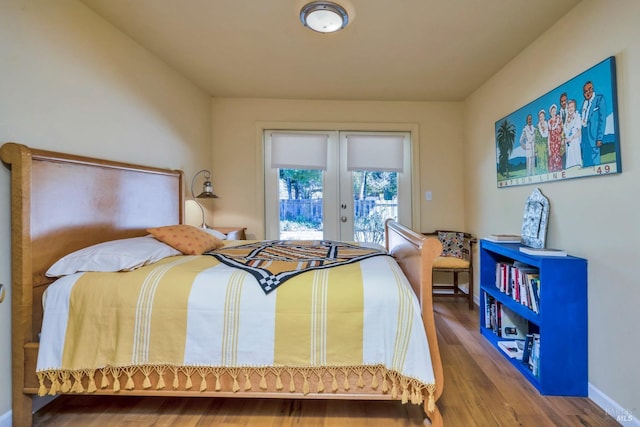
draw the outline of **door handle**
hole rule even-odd
[[[341,218],[340,218],[343,223],[346,222],[347,222],[347,217],[345,216],[341,216]]]

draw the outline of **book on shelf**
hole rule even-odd
[[[533,375],[539,378],[540,356],[540,334],[534,333],[533,336],[533,341],[530,354],[528,363]]]
[[[524,346],[524,342],[520,340],[515,340],[513,341],[498,341],[497,343],[500,349],[506,353],[510,358],[514,358],[522,361]]]
[[[510,264],[504,263],[499,261],[496,265],[496,287],[502,292],[508,293],[507,290],[510,282],[509,273]]]
[[[533,344],[533,334],[527,334],[525,339],[524,342],[523,354],[521,360],[522,362],[528,366],[532,348]]]
[[[519,235],[507,234],[491,234],[487,236],[484,239],[489,241],[501,243],[520,243],[521,241],[521,236]]]
[[[539,269],[528,265],[519,261],[515,261],[511,263],[501,262],[496,263],[496,273],[495,285],[498,290],[509,296],[514,300],[527,307],[536,313],[539,313],[539,294],[540,290]]]
[[[485,314],[485,327],[493,332],[496,336],[500,336],[500,324],[501,322],[500,317],[501,313],[500,306],[501,304],[492,297],[485,293],[485,308],[484,306]]]
[[[491,296],[485,293],[485,324],[485,328],[493,330],[494,321],[495,321],[494,311],[496,303],[495,299]]]
[[[539,276],[535,276],[530,278],[530,291],[533,297],[531,301],[532,302],[531,307],[534,312],[539,313],[540,299],[540,281]]]
[[[529,331],[529,324],[528,320],[517,314],[489,295],[485,293],[484,306],[484,327],[492,331],[498,338],[513,340],[524,340]]]
[[[499,336],[503,338],[508,338],[514,340],[524,340],[526,336],[529,332],[528,327],[528,321],[500,303],[499,309],[500,307],[500,331]]]
[[[526,254],[540,256],[559,256],[557,257],[567,256],[567,254],[564,250],[547,248],[538,248],[524,247],[524,246],[519,248],[520,251]]]
[[[536,312],[537,312],[537,309],[534,309],[532,288],[531,281],[535,278],[539,278],[539,269],[532,267],[524,266],[518,268],[518,273],[520,277],[520,295],[519,302],[524,305]]]
[[[524,341],[522,358],[520,359],[525,366],[527,366],[534,376],[539,377],[540,359],[540,334],[536,333],[527,335]]]

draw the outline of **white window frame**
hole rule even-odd
[[[256,183],[256,188],[265,189],[265,131],[270,130],[315,131],[320,130],[337,131],[405,131],[411,135],[411,194],[411,218],[407,220],[401,219],[402,224],[416,230],[420,230],[420,221],[421,181],[419,165],[420,161],[420,127],[418,123],[394,122],[385,123],[353,122],[323,122],[301,121],[256,121],[254,125],[254,139],[256,146],[254,161]],[[268,222],[265,211],[265,191],[256,191],[255,196],[256,215],[265,219],[263,230],[256,229],[256,239],[265,239]]]

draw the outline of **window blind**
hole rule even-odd
[[[361,170],[370,171],[390,171],[403,172],[404,168],[404,135],[381,135],[349,134],[347,137],[347,169],[350,171],[357,171]]]
[[[271,133],[271,167],[285,169],[316,169],[327,170],[327,154],[328,134],[299,133]]]

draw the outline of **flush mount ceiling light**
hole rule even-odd
[[[346,10],[338,4],[326,1],[313,1],[304,6],[300,12],[300,18],[303,25],[317,32],[326,33],[334,32],[343,29],[348,23],[349,19]]]

